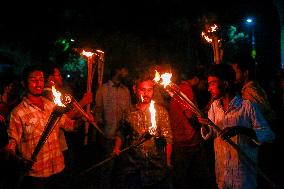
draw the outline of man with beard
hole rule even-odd
[[[242,99],[235,91],[234,86],[235,76],[234,71],[229,64],[218,64],[212,66],[208,73],[208,90],[211,94],[214,100],[208,112],[208,118],[203,118],[199,117],[198,119],[201,124],[209,125],[209,119],[222,130],[220,133],[212,132],[213,128],[209,127],[211,132],[208,132],[204,129],[202,129],[202,136],[207,140],[210,136],[214,137],[215,167],[216,180],[218,188],[245,189],[257,188],[257,173],[246,161],[239,152],[226,142],[226,139],[229,138],[240,147],[253,162],[257,165],[258,159],[259,145],[266,142],[271,142],[274,140],[275,136],[257,105],[247,100]]]
[[[150,104],[153,103],[154,88],[153,75],[144,74],[136,82],[134,88],[134,92],[136,95],[137,103],[128,109],[123,116],[123,121],[116,137],[115,145],[113,150],[115,154],[119,155],[122,149],[126,148],[140,140],[146,139],[146,141],[140,145],[134,147],[129,151],[121,155],[118,161],[119,165],[117,175],[117,181],[115,184],[115,188],[124,189],[148,189],[153,188],[166,189],[170,188],[169,179],[167,172],[167,168],[171,167],[172,137],[168,112],[165,107],[158,104],[154,104],[155,113],[156,127],[152,133],[150,128],[154,125],[151,117],[152,115],[149,110]],[[147,134],[150,133],[151,137]]]
[[[128,77],[128,70],[126,66],[117,64],[113,64],[111,68],[110,79],[99,88],[96,93],[95,103],[95,119],[103,128],[105,134],[105,138],[100,139],[101,146],[103,151],[102,158],[108,157],[112,152],[114,144],[115,135],[122,117],[123,111],[130,107],[131,103],[131,97],[130,92],[127,86],[122,82]],[[101,168],[100,188],[109,189],[111,186],[114,161],[110,161]]]

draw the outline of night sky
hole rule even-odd
[[[279,32],[278,19],[274,8],[271,1],[244,0],[230,1],[212,1],[206,0],[193,2],[184,0],[148,0],[132,1],[128,0],[122,1],[107,0],[101,1],[93,1],[89,4],[78,4],[72,8],[65,7],[47,8],[52,6],[43,5],[34,7],[2,7],[0,13],[0,33],[2,37],[2,44],[8,44],[15,48],[19,48],[25,51],[30,51],[37,56],[49,56],[44,54],[54,47],[54,42],[60,37],[68,37],[73,38],[77,41],[75,46],[101,48],[106,50],[110,56],[117,56],[114,54],[129,54],[129,52],[120,52],[116,49],[122,49],[124,44],[118,48],[112,40],[116,37],[127,42],[129,34],[132,37],[131,42],[136,40],[137,44],[146,49],[150,47],[155,54],[172,54],[174,58],[180,56],[185,56],[179,51],[186,51],[185,48],[194,49],[201,49],[199,54],[203,54],[202,49],[207,48],[202,43],[200,37],[201,28],[200,19],[204,16],[214,15],[217,23],[223,26],[234,25],[242,29],[246,26],[243,26],[245,17],[254,15],[258,23],[255,27],[256,43],[261,61],[265,64],[272,61],[277,67],[279,62]],[[192,43],[188,46],[184,43]]]

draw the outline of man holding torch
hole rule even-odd
[[[26,90],[26,94],[21,102],[12,110],[8,129],[9,143],[6,148],[7,152],[12,156],[17,158],[20,164],[30,169],[25,170],[25,176],[23,182],[17,185],[17,187],[22,186],[22,188],[56,188],[67,187],[63,185],[65,184],[55,181],[60,178],[65,166],[62,151],[60,147],[59,132],[59,128],[61,127],[68,131],[73,130],[77,125],[74,120],[72,120],[65,115],[64,114],[50,131],[45,141],[41,141],[43,144],[38,152],[34,162],[29,161],[34,153],[37,146],[46,130],[46,125],[56,106],[56,103],[50,101],[42,96],[44,85],[44,73],[41,67],[37,66],[29,66],[23,72],[23,84]]]
[[[261,173],[257,167],[259,145],[265,142],[272,142],[275,137],[274,133],[272,132],[260,110],[256,104],[242,98],[235,92],[234,88],[235,74],[232,68],[227,64],[220,64],[212,66],[208,73],[208,89],[215,101],[212,103],[208,113],[208,118],[199,117],[198,119],[200,123],[207,125],[211,125],[211,121],[220,129],[212,131],[212,127],[209,126],[211,132],[208,133],[205,129],[202,129],[202,135],[206,140],[210,137],[214,137],[215,165],[216,180],[218,188],[245,189],[257,188],[257,173]],[[234,149],[230,142],[232,140],[239,148]]]
[[[201,126],[197,121],[195,114],[191,110],[184,106],[174,98],[170,99],[169,114],[171,123],[171,127],[173,135],[173,152],[172,156],[173,174],[175,188],[180,189],[187,189],[189,186],[193,188],[208,188],[206,189],[214,188],[213,185],[214,179],[209,176],[215,174],[210,174],[209,163],[206,151],[206,144],[202,138],[200,131]],[[206,85],[207,81],[205,67],[197,66],[192,69],[181,71],[181,81],[178,86],[181,92],[182,92],[195,104],[199,107],[203,107],[201,101],[205,98],[206,100]],[[212,148],[210,142],[208,147]]]
[[[46,80],[45,83],[45,87],[43,91],[43,96],[53,102],[54,100],[54,96],[52,91],[52,87],[55,87],[56,90],[62,92],[66,92],[66,88],[64,88],[63,83],[63,79],[61,74],[60,67],[59,65],[50,65],[45,71],[45,76]],[[70,172],[74,159],[72,151],[73,150],[69,148],[70,141],[69,143],[67,142],[71,140],[70,136],[65,136],[66,133],[63,128],[60,128],[59,137],[60,143],[64,156],[66,168],[64,169],[68,172]],[[92,93],[88,92],[86,92],[80,101],[79,104],[82,108],[83,107],[92,102]],[[72,119],[77,119],[83,116],[75,109],[70,109],[66,114]]]
[[[153,136],[139,146],[130,150],[126,153],[121,154],[117,162],[119,166],[117,179],[115,183],[115,187],[120,188],[136,189],[145,188],[158,188],[162,189],[170,187],[168,179],[167,168],[171,166],[172,136],[169,118],[167,110],[162,106],[156,104],[152,101],[154,88],[154,83],[151,76],[147,77],[146,75],[137,80],[134,89],[137,99],[137,103],[127,110],[120,128],[117,134],[115,145],[113,150],[115,154],[119,155],[121,149],[130,145],[144,138],[149,134]]]

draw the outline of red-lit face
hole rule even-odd
[[[142,98],[143,99],[143,103],[150,103],[152,98],[153,98],[154,90],[154,82],[151,80],[146,80],[148,81],[144,81],[140,83],[139,84],[138,86],[136,95],[140,102],[142,102]]]
[[[28,77],[27,84],[28,93],[34,96],[40,96],[42,94],[44,86],[44,75],[42,71],[34,71],[30,73]]]
[[[208,79],[208,91],[210,92],[213,99],[220,99],[218,98],[222,97],[224,90],[224,84],[219,78],[211,76],[209,76]]]

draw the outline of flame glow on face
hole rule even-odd
[[[156,111],[154,107],[155,100],[154,102],[152,99],[149,107],[149,109],[151,116],[151,127],[149,127],[149,132],[152,136],[153,135],[156,133],[156,127],[157,129],[156,122]]]
[[[56,90],[54,86],[52,86],[52,91],[54,98],[54,103],[59,106],[63,107],[67,107],[61,102],[61,93],[60,92]]]

